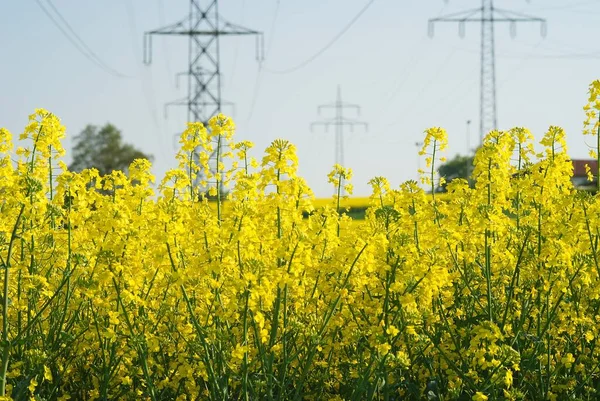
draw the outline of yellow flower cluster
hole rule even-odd
[[[586,118],[584,122],[584,135],[597,135],[600,124],[600,80],[596,80],[591,83],[589,88],[589,92],[588,103],[584,107]]]
[[[437,127],[426,129],[422,147],[418,155],[426,155],[426,167],[429,171],[422,169],[418,170],[421,175],[421,183],[427,185],[431,186],[433,194],[435,191],[435,183],[436,161],[445,162],[446,158],[439,155],[439,152],[446,150],[448,145],[448,138],[447,133],[443,128]],[[444,177],[440,177],[437,183],[442,187],[445,183]]]
[[[534,154],[532,133],[523,128],[490,132],[475,157],[472,188],[463,180],[452,180],[447,197],[431,197],[412,180],[394,190],[383,176],[370,180],[373,190],[364,224],[354,225],[339,207],[342,189],[350,193],[351,170],[336,165],[328,177],[337,192],[331,203],[315,211],[312,192],[299,174],[295,147],[285,139],[274,140],[258,161],[251,156],[252,143],[233,141],[234,124],[221,114],[207,124],[190,123],[182,134],[178,168],[167,172],[154,193],[149,161],[135,160],[127,176],[118,171],[102,177],[93,168],[74,174],[56,159],[64,152],[59,142],[66,131],[56,116],[37,109],[21,137],[32,142],[27,148],[13,150],[10,133],[0,129],[0,265],[2,274],[0,360],[0,395],[2,399],[95,400],[293,400],[505,400],[598,399],[600,387],[600,200],[574,190],[563,130],[551,126],[541,142],[544,152]],[[428,129],[424,149],[433,162],[447,145],[445,130]],[[198,195],[198,176],[207,184],[230,186],[227,203]],[[214,150],[219,152],[215,166],[207,165]]]

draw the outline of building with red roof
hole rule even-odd
[[[572,181],[575,188],[580,189],[595,189],[597,185],[595,175],[596,177],[598,166],[598,161],[591,159],[572,159],[573,168],[573,172]],[[592,175],[594,175],[594,180],[589,182],[586,170],[586,165],[588,165],[591,170]]]

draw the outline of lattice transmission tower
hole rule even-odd
[[[481,24],[480,63],[480,124],[479,128],[480,144],[488,132],[497,128],[496,78],[495,51],[494,29],[495,23],[509,23],[511,37],[516,36],[516,27],[518,23],[531,22],[540,23],[541,36],[545,37],[547,28],[545,19],[507,10],[496,8],[492,0],[481,0],[481,7],[430,19],[428,25],[429,37],[433,36],[435,23],[444,22],[454,22],[458,23],[460,38],[464,37],[466,23],[477,22]]]
[[[188,113],[188,122],[201,122],[206,126],[211,117],[221,112],[223,105],[231,102],[223,102],[222,95],[220,57],[220,40],[222,36],[251,35],[256,36],[256,61],[263,61],[263,33],[225,21],[219,14],[219,0],[190,0],[189,7],[189,14],[181,20],[170,25],[146,32],[144,36],[144,63],[148,65],[152,63],[152,36],[157,35],[164,35],[188,37],[189,44],[188,51],[188,70],[176,76],[188,75],[188,94],[186,98],[167,103],[166,106],[186,106]],[[212,166],[216,166],[216,154],[224,154],[215,150],[210,157],[211,171]],[[195,185],[200,187],[199,183],[204,180],[204,173],[200,172]]]
[[[334,117],[320,121],[311,123],[311,131],[317,126],[323,126],[327,132],[330,126],[335,127],[335,163],[345,167],[344,154],[344,143],[343,139],[344,131],[344,127],[349,127],[352,132],[355,126],[362,126],[366,131],[368,128],[368,124],[357,120],[346,118],[344,115],[344,109],[353,109],[357,115],[360,115],[360,105],[346,103],[342,101],[340,86],[338,84],[337,89],[336,102],[318,106],[318,113],[320,116],[323,109],[333,109],[335,113]]]

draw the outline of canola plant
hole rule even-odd
[[[101,178],[93,168],[74,174],[61,161],[65,129],[56,116],[41,108],[32,114],[21,138],[31,145],[14,150],[8,130],[0,129],[0,264],[1,281],[0,396],[6,400],[527,400],[591,400],[600,398],[600,203],[597,196],[575,190],[571,182],[572,168],[561,127],[550,127],[541,140],[542,152],[534,152],[533,135],[525,128],[490,132],[475,157],[472,188],[463,180],[452,180],[445,198],[428,194],[414,181],[393,189],[383,176],[370,180],[373,189],[365,221],[358,226],[340,210],[342,189],[351,192],[351,170],[336,165],[328,177],[338,194],[325,206],[315,210],[311,190],[297,173],[298,163],[294,145],[284,139],[276,140],[256,159],[250,142],[234,142],[234,123],[224,115],[213,116],[208,126],[190,122],[182,135],[177,168],[166,173],[155,194],[149,161],[136,159],[126,174],[117,171]],[[426,156],[428,171],[422,174],[423,182],[435,188],[440,179],[435,173],[448,141],[444,129],[427,129],[422,154]],[[591,85],[584,132],[597,136],[600,105],[600,80]],[[207,184],[230,187],[225,214],[220,194],[209,203],[193,184],[202,170]],[[216,168],[209,169],[209,154],[218,149]]]

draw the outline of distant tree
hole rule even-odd
[[[96,168],[102,176],[110,173],[115,170],[120,170],[127,173],[128,168],[132,161],[139,158],[143,158],[152,161],[152,156],[134,148],[131,144],[123,143],[121,132],[113,125],[108,123],[102,127],[98,127],[93,125],[87,125],[80,134],[74,137],[75,143],[73,150],[73,160],[69,168],[72,171],[78,172],[88,168]]]
[[[473,170],[473,161],[474,157],[470,155],[469,156],[457,155],[454,158],[441,165],[438,170],[439,175],[445,178],[446,182],[449,183],[454,179],[459,178],[467,179],[472,186],[472,182],[471,177]],[[445,187],[440,187],[442,188],[438,188],[439,191],[445,192]]]

